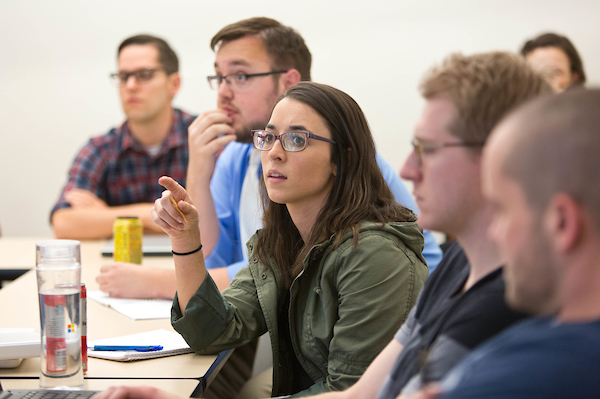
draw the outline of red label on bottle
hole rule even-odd
[[[65,372],[67,369],[67,351],[65,331],[65,299],[64,295],[44,295],[45,318],[46,350],[46,368],[48,372]]]

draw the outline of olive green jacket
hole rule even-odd
[[[315,384],[295,396],[345,389],[355,383],[378,354],[391,340],[409,313],[428,275],[428,269],[422,255],[423,237],[416,223],[389,223],[384,225],[365,222],[359,226],[358,246],[354,249],[352,230],[346,231],[338,248],[331,250],[335,236],[312,248],[304,261],[304,269],[293,281],[290,288],[289,318],[292,343],[298,360]],[[278,300],[282,300],[282,279],[278,270],[264,266],[256,259],[254,251],[255,235],[248,241],[249,265],[238,272],[228,288],[221,294],[209,275],[188,303],[183,317],[176,297],[173,304],[172,325],[198,354],[214,353],[244,344],[268,331],[271,339],[274,366],[273,393],[279,394]]]

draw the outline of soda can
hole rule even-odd
[[[46,370],[50,373],[61,373],[66,371],[67,367],[67,351],[65,326],[66,322],[65,307],[65,295],[43,295],[43,303],[44,309],[43,313],[45,317],[45,331],[46,335],[45,340],[42,344],[46,346],[47,351],[46,358]]]
[[[85,374],[88,370],[87,342],[87,291],[85,283],[81,283],[81,288],[80,297],[81,303],[80,307],[81,311],[81,338],[82,360],[82,365],[83,371]]]
[[[143,228],[140,220],[136,217],[118,217],[113,226],[113,233],[115,246],[114,251],[114,260],[116,261],[140,264],[142,263],[142,244]]]

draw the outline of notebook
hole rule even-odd
[[[172,300],[164,299],[136,299],[118,298],[110,297],[107,293],[100,291],[87,291],[87,297],[101,304],[112,308],[122,314],[134,320],[161,319],[169,319],[171,315]]]
[[[172,248],[169,236],[165,235],[144,235],[142,239],[142,252],[144,256],[172,256]],[[112,257],[114,250],[114,239],[111,239],[111,241],[101,248],[101,253],[103,257]]]
[[[41,349],[40,346],[41,339],[40,334],[37,330],[30,328],[0,328],[0,368],[11,368],[18,367],[21,362],[24,358],[36,357],[40,356]]]
[[[88,342],[88,357],[92,357],[110,360],[125,362],[185,354],[193,352],[180,334],[162,329],[132,335],[93,341]],[[90,350],[96,345],[117,345],[121,346],[128,345],[146,346],[155,345],[159,345],[163,346],[163,350],[147,352],[125,351],[98,351]]]

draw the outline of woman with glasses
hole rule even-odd
[[[153,220],[171,237],[177,278],[177,295],[174,301],[173,326],[198,353],[215,353],[244,344],[269,331],[273,351],[273,395],[297,394],[304,395],[346,388],[355,383],[371,362],[392,338],[409,313],[429,272],[421,254],[423,238],[411,211],[396,203],[377,166],[374,143],[364,115],[354,100],[344,93],[328,86],[303,81],[293,87],[278,100],[265,130],[253,131],[253,144],[261,152],[262,169],[261,186],[264,210],[264,226],[247,243],[250,264],[236,275],[228,289],[221,294],[205,270],[196,206],[184,189],[167,176],[159,181],[167,189],[154,205]]]

